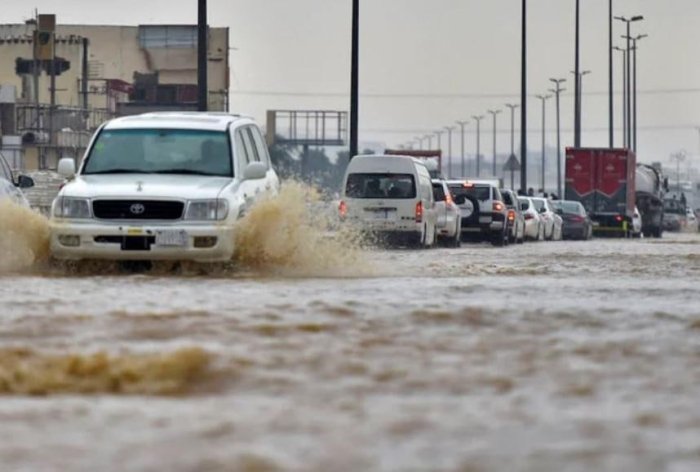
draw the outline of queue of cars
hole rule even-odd
[[[431,177],[425,162],[410,156],[364,155],[352,158],[345,174],[339,208],[340,220],[355,225],[383,242],[429,247],[439,242],[451,246],[459,246],[462,241],[486,241],[495,246],[505,246],[512,243],[519,244],[527,240],[591,239],[594,225],[579,202],[553,201],[546,198],[519,195],[513,190],[500,188],[498,180],[485,180],[473,179],[447,180]]]

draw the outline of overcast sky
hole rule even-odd
[[[393,146],[492,108],[504,108],[504,102],[519,102],[520,58],[520,0],[362,0],[361,5],[361,76],[360,137],[362,141],[381,141]],[[351,0],[209,0],[211,25],[231,27],[232,109],[256,116],[262,123],[266,109],[285,108],[310,109],[348,109]],[[638,112],[640,161],[666,160],[668,155],[684,147],[692,155],[700,154],[700,137],[695,127],[700,125],[700,62],[697,51],[700,40],[700,0],[614,0],[615,15],[645,15],[645,21],[633,25],[633,34],[646,33],[649,37],[640,42],[638,58]],[[563,145],[571,144],[573,90],[574,0],[529,0],[529,93],[533,95],[547,91],[550,77],[568,78],[567,91],[562,97]],[[42,13],[57,13],[59,23],[137,24],[142,23],[195,23],[197,0],[35,0],[33,5],[24,2],[3,2],[1,22],[21,22],[31,15],[34,5]],[[607,0],[581,0],[581,68],[593,72],[584,78],[583,145],[607,145]],[[541,148],[541,104],[533,98],[528,104],[530,150]],[[499,152],[508,150],[510,119],[505,113],[499,116]],[[553,99],[547,106],[547,142],[555,144]],[[491,154],[491,121],[482,127],[482,153]],[[623,24],[615,22],[616,43],[622,45]],[[621,96],[615,96],[616,122],[619,127]],[[622,58],[617,52],[614,63],[619,74]],[[474,135],[467,135],[468,149],[473,149]],[[619,93],[622,78],[616,74],[615,85]]]

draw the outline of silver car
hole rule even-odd
[[[0,154],[0,199],[8,198],[15,203],[25,207],[30,207],[24,195],[21,190],[23,188],[30,188],[35,184],[30,177],[23,175],[19,175],[17,182],[15,182],[10,166]]]
[[[434,179],[432,181],[433,192],[437,214],[437,222],[436,229],[439,240],[453,247],[459,247],[461,244],[461,212],[460,208],[455,202],[447,184],[444,180]]]

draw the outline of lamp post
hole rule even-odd
[[[582,110],[582,101],[583,77],[591,73],[591,70],[584,70],[577,74],[575,70],[570,73],[574,74],[577,87],[576,86],[578,96],[576,100],[578,104],[578,146],[581,147],[581,142]]]
[[[559,198],[563,198],[562,188],[561,155],[560,128],[560,93],[567,89],[561,88],[561,84],[567,80],[563,79],[550,78],[549,80],[555,84],[555,89],[549,90],[554,93],[556,98],[557,145],[557,194]]]
[[[466,177],[465,160],[465,127],[468,123],[468,121],[456,121],[456,124],[460,126],[461,132],[461,177]]]
[[[634,152],[637,153],[637,59],[636,59],[638,47],[637,42],[642,39],[649,36],[646,34],[642,34],[632,38],[633,44],[632,66],[633,72],[633,78],[632,82],[633,84],[632,91],[633,89],[632,98],[633,102],[632,121],[632,130],[633,134],[632,143]]]
[[[541,188],[544,193],[545,187],[545,174],[546,158],[545,137],[546,113],[546,109],[545,104],[547,99],[551,98],[551,95],[539,95],[535,96],[542,101],[542,159],[541,182]]]
[[[578,80],[580,65],[580,50],[579,46],[580,26],[580,5],[579,0],[576,0],[575,5],[575,67],[574,74],[576,78],[574,94],[575,98],[574,137],[574,146],[577,148],[581,146],[580,132],[581,116],[580,109],[581,105],[580,100],[581,95],[579,89],[580,84]]]
[[[519,108],[519,104],[505,104],[506,107],[510,109],[511,115],[510,141],[511,145],[509,159],[515,158],[514,147],[514,119],[515,109]],[[515,188],[514,187],[514,179],[513,170],[511,170],[511,189]]]
[[[627,122],[626,109],[627,96],[626,83],[626,73],[627,57],[627,53],[626,49],[615,46],[613,50],[620,51],[622,54],[622,96],[622,130],[623,138],[622,145],[624,148],[626,141],[626,126]]]
[[[207,52],[208,48],[207,39],[207,0],[198,0],[198,89],[198,111],[208,111],[207,58]],[[56,88],[52,86],[52,89]]]
[[[626,36],[627,43],[626,48],[627,52],[626,71],[626,89],[627,91],[626,96],[627,98],[625,106],[626,120],[626,133],[625,131],[626,138],[625,147],[630,150],[631,146],[631,87],[631,74],[630,67],[631,37],[630,26],[632,22],[640,21],[644,19],[644,17],[640,15],[629,18],[629,19],[622,16],[614,17],[616,19],[626,23],[627,32]]]
[[[527,36],[526,32],[527,20],[527,0],[522,0],[521,9],[521,95],[520,100],[521,108],[521,125],[520,129],[521,149],[521,167],[520,178],[521,188],[524,192],[527,187]]]
[[[446,173],[449,178],[452,174],[452,132],[457,128],[453,126],[448,126],[444,128],[447,134],[448,144],[448,155],[445,161],[447,164],[447,171]]]
[[[486,116],[482,115],[479,115],[477,116],[472,116],[472,119],[476,121],[477,130],[476,149],[476,176],[479,177],[480,175],[480,124],[481,120]]]
[[[497,139],[497,115],[503,111],[501,110],[487,110],[493,117],[493,167],[492,165],[493,176],[496,177],[497,175],[497,151],[496,147]]]
[[[433,136],[431,135],[425,135],[424,138],[427,139],[428,143],[428,150],[432,150],[432,140]]]
[[[442,155],[442,149],[441,138],[443,133],[444,135],[444,130],[438,130],[433,133],[436,135],[437,139],[437,148],[440,152]],[[440,167],[438,170],[442,175],[443,169],[441,168],[445,166],[443,166],[444,159],[440,159]]]
[[[349,158],[351,159],[358,153],[358,124],[359,102],[359,0],[352,0],[352,27],[351,50],[351,86],[350,109],[350,139]]]
[[[609,71],[609,147],[614,149],[614,113],[613,96],[614,92],[613,79],[613,0],[609,0],[608,4],[609,10],[608,14],[609,28],[609,43],[608,47]]]

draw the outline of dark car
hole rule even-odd
[[[582,204],[578,201],[560,200],[550,202],[555,210],[561,217],[563,221],[562,234],[563,239],[574,239],[587,240],[592,237],[593,229],[593,223]]]

